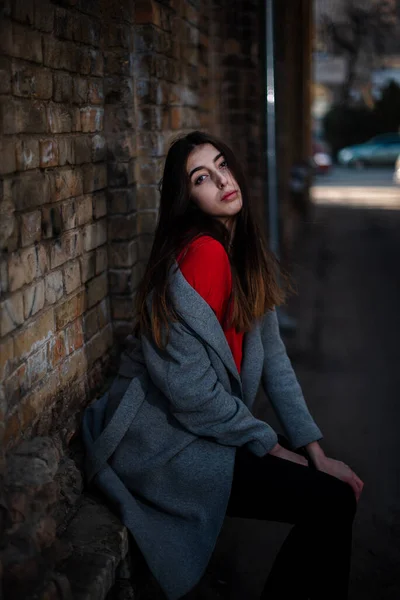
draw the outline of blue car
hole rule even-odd
[[[362,144],[346,147],[339,151],[338,156],[338,160],[340,164],[351,167],[362,168],[368,165],[388,165],[393,166],[400,153],[400,134],[393,133],[379,135]]]

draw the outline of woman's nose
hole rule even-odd
[[[225,187],[228,181],[226,176],[225,175],[220,173],[219,175],[218,173],[218,187],[222,188]]]

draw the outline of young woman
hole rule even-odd
[[[291,523],[295,524],[277,557],[264,588],[262,599],[341,600],[347,598],[352,522],[363,484],[347,465],[325,456],[318,441],[322,437],[308,410],[280,337],[275,309],[284,299],[278,284],[275,261],[266,248],[254,218],[242,171],[232,151],[220,140],[198,131],[176,140],[168,151],[162,183],[159,220],[147,269],[137,297],[137,325],[110,391],[85,412],[83,431],[87,449],[87,474],[117,506],[122,519],[133,535],[150,568],[168,599],[179,599],[195,586],[206,569],[225,515]],[[283,447],[272,427],[252,415],[252,406],[261,380],[281,423],[293,450]]]

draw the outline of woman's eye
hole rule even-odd
[[[206,175],[202,174],[204,175],[200,175],[195,181],[195,185],[199,185],[203,181],[206,176]]]
[[[220,163],[219,167],[222,168],[226,168],[228,167],[227,162],[228,161],[224,160]]]

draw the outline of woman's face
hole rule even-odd
[[[239,213],[242,207],[242,198],[241,191],[222,154],[212,144],[204,144],[196,147],[190,154],[187,161],[187,172],[189,179],[189,188],[192,201],[204,212],[220,220],[229,228],[234,221],[234,217]]]

